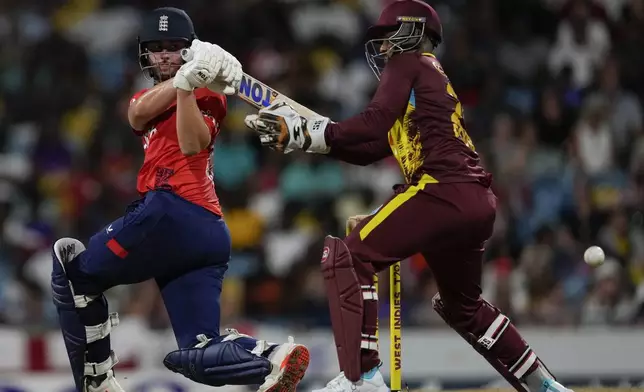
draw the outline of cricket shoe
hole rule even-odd
[[[293,337],[289,336],[288,342],[274,347],[268,356],[268,358],[272,365],[272,371],[266,378],[264,383],[259,387],[258,392],[295,392],[297,386],[304,376],[309,364],[310,356],[309,350],[303,345],[294,343]]]
[[[83,392],[126,392],[119,384],[115,378],[112,370],[109,370],[107,374],[100,378],[96,377],[87,377],[85,380],[85,386]],[[99,384],[98,380],[102,380]]]
[[[314,392],[388,392],[390,391],[385,382],[378,368],[378,366],[370,371],[363,374],[358,382],[354,383],[345,377],[347,376],[342,372],[328,383],[324,388],[311,391]]]

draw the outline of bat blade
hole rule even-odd
[[[306,117],[320,116],[310,109],[302,105],[285,95],[280,93],[264,83],[249,75],[244,73],[242,79],[238,93],[238,97],[257,109],[259,109],[270,106],[272,102],[279,99],[280,100],[286,102],[294,108],[297,112]]]

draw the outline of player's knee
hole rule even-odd
[[[334,256],[331,263],[326,265],[326,267],[343,268],[351,268],[355,270],[358,276],[371,277],[375,272],[374,267],[371,262],[366,256],[364,244],[360,240],[353,237],[348,237],[343,240],[339,238],[331,236],[326,236],[322,258],[322,269],[325,270],[325,260],[329,260],[329,256]]]
[[[339,271],[345,271],[356,276],[357,280],[361,286],[368,285],[373,287],[373,277],[374,273],[373,266],[369,262],[362,260],[357,252],[353,252],[350,245],[344,241],[336,237],[331,236],[327,236],[325,240],[321,261],[321,268],[323,277],[327,279],[334,278]]]
[[[81,241],[71,238],[61,238],[54,243],[52,251],[52,259],[53,263],[52,267],[51,284],[54,304],[59,308],[73,309],[86,307],[90,302],[98,297],[90,297],[76,294],[73,287],[73,283],[69,281],[67,269],[70,263],[83,252],[87,249]]]
[[[62,238],[55,242],[53,249],[53,268],[51,282],[54,303],[58,309],[73,310],[79,313],[81,320],[85,326],[85,339],[87,344],[106,338],[110,333],[113,327],[117,326],[119,322],[118,313],[109,314],[107,301],[103,295],[82,295],[75,292],[73,283],[68,278],[66,268],[71,261],[85,251],[85,247],[81,241],[71,238]]]
[[[208,338],[204,335],[197,336],[199,343],[193,347],[173,351],[167,354],[163,361],[166,368],[182,375],[196,382],[212,386],[262,384],[271,371],[271,365],[268,359],[251,353],[233,339],[226,339],[227,335],[214,338]]]
[[[327,236],[325,239],[321,262],[321,267],[324,276],[325,273],[332,274],[339,269],[352,269],[353,265],[352,258],[348,248],[345,242],[337,237]]]

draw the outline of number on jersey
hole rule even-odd
[[[457,96],[450,82],[447,82],[447,91],[450,96],[454,98],[456,105],[454,111],[451,116],[454,132],[455,137],[459,139],[465,143],[471,150],[475,150],[475,147],[470,137],[465,128],[465,124],[462,105]]]

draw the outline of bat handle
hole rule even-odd
[[[185,48],[181,50],[181,56],[183,60],[187,62],[192,60],[193,58],[193,51],[189,48]]]

